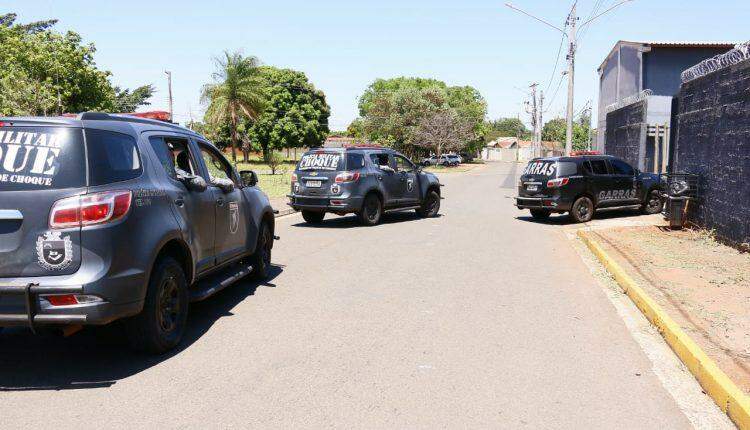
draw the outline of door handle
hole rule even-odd
[[[219,207],[220,205],[220,207],[224,205],[225,201],[225,199],[223,198],[218,198],[216,202]]]
[[[174,202],[177,207],[183,207],[185,202],[183,198],[176,198]]]
[[[382,175],[378,175],[377,178],[378,180],[382,181]]]

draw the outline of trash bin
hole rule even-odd
[[[669,197],[669,224],[671,229],[680,229],[684,227],[685,221],[686,208],[688,200],[684,198],[677,198]]]

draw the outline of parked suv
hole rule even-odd
[[[312,150],[303,155],[292,176],[292,191],[289,206],[300,212],[308,223],[318,223],[323,220],[326,212],[342,215],[356,213],[364,225],[375,225],[379,223],[384,212],[414,209],[421,217],[435,217],[439,212],[441,195],[439,181],[435,175],[423,171],[402,154],[389,149],[371,146]]]
[[[446,167],[451,167],[458,166],[462,161],[460,157],[456,155],[444,154],[439,157],[435,155],[428,157],[423,159],[421,163],[424,166],[440,165]]]
[[[576,222],[589,222],[597,209],[636,208],[647,214],[660,213],[663,206],[661,195],[661,183],[659,175],[640,172],[621,159],[610,156],[577,156],[533,159],[525,168],[519,182],[516,206],[520,209],[529,209],[535,219],[546,219],[553,213],[569,212],[571,219]]]
[[[258,179],[253,172],[237,173],[217,149],[203,137],[187,129],[164,122],[118,115],[83,113],[74,118],[0,118],[0,326],[27,325],[33,330],[45,326],[103,325],[122,318],[133,346],[158,354],[176,346],[184,333],[189,301],[202,300],[250,273],[261,279],[268,276],[274,233],[274,216],[266,195],[254,186]]]

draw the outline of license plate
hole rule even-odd
[[[306,181],[306,187],[315,188],[320,188],[322,185],[322,181]]]
[[[538,191],[539,189],[538,185],[533,185],[529,184],[531,185],[527,185],[527,190],[530,191]]]

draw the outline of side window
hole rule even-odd
[[[139,177],[142,173],[142,166],[137,147],[136,141],[132,136],[115,132],[93,129],[86,129],[85,133],[89,162],[90,185],[94,186],[129,180]]]
[[[165,171],[169,177],[176,179],[180,176],[196,175],[196,170],[188,148],[188,141],[183,139],[178,139],[166,137],[154,137],[148,138],[151,145]]]
[[[346,170],[352,170],[361,169],[365,164],[364,158],[363,154],[353,153],[348,153],[346,160]]]
[[[372,162],[375,166],[389,166],[389,159],[388,154],[384,153],[374,153],[369,155]]]
[[[209,174],[208,182],[214,184],[220,181],[227,181],[234,182],[231,166],[221,156],[211,149],[202,145],[200,147],[201,155]]]
[[[413,164],[409,160],[402,156],[398,155],[395,156],[397,171],[413,171],[415,168]]]
[[[596,175],[607,175],[608,173],[607,164],[605,160],[599,159],[597,160],[590,160],[591,171]]]
[[[635,172],[633,168],[627,163],[619,159],[611,159],[610,161],[613,171],[615,175],[619,175],[634,176]]]

